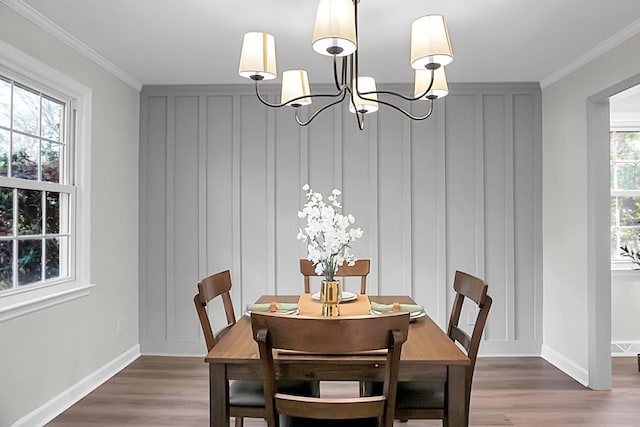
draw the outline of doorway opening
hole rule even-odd
[[[636,85],[609,98],[610,120],[611,186],[611,351],[612,357],[626,356],[636,357],[640,352],[640,276],[640,257],[639,253],[640,249],[640,85]]]

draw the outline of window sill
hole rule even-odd
[[[89,295],[95,284],[84,284],[76,282],[67,282],[39,288],[15,294],[0,297],[0,323],[21,316],[59,304],[74,300]]]

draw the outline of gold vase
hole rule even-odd
[[[341,301],[341,286],[339,281],[322,281],[320,296],[320,300],[323,305],[322,308],[322,315],[330,317],[339,316],[339,304]]]

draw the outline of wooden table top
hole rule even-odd
[[[467,365],[471,362],[465,354],[451,341],[443,330],[427,315],[415,321],[410,324],[408,338],[402,349],[401,364],[450,365]],[[243,364],[249,362],[257,362],[259,358],[258,346],[253,339],[250,318],[243,315],[219,340],[212,350],[207,354],[205,361],[209,363]],[[292,359],[299,360],[334,360],[338,358],[343,362],[353,359],[361,360],[370,358],[374,360],[383,358],[378,355],[331,356],[323,355],[277,354],[276,358],[284,360]],[[396,302],[400,303],[415,304],[409,296],[369,296],[370,300],[380,303],[389,304]],[[263,296],[256,302],[260,303],[274,301],[283,302],[298,302],[299,295],[292,296]]]

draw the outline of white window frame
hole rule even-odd
[[[69,148],[71,159],[70,184],[75,186],[75,203],[71,203],[72,233],[70,243],[72,247],[70,265],[70,279],[53,283],[27,286],[15,292],[0,293],[0,322],[88,295],[93,286],[90,282],[90,180],[91,117],[92,94],[90,89],[58,71],[0,40],[0,73],[23,84],[60,94],[71,100],[70,107],[75,109],[75,139]]]
[[[611,270],[616,271],[618,275],[626,273],[633,274],[638,272],[633,270],[634,265],[631,260],[623,258],[618,258],[611,256]],[[640,123],[633,122],[629,122],[624,124],[616,123],[612,123],[610,127],[610,132],[640,132]],[[610,196],[640,197],[640,189],[636,190],[614,190],[610,188]]]

